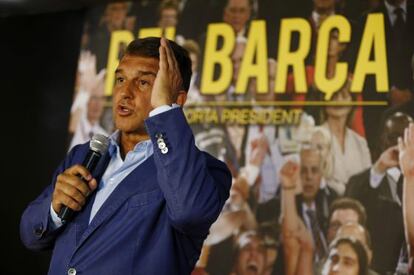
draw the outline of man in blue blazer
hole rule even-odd
[[[80,164],[85,158],[89,148],[88,143],[74,147],[55,172],[52,182],[35,201],[30,204],[22,215],[20,230],[23,243],[31,250],[54,249],[48,274],[120,274],[190,274],[199,256],[203,242],[207,235],[211,224],[216,220],[229,194],[231,177],[226,165],[196,148],[193,135],[181,108],[185,102],[191,75],[191,62],[186,51],[176,44],[163,38],[136,39],[130,43],[116,70],[116,78],[113,97],[113,117],[117,130],[111,135],[108,152],[103,156],[92,174]],[[77,213],[71,222],[63,223],[57,214],[65,205]]]

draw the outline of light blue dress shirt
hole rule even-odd
[[[97,188],[97,193],[91,210],[89,222],[91,222],[98,211],[110,195],[124,178],[132,172],[137,167],[153,154],[153,146],[150,139],[137,143],[133,150],[127,153],[124,160],[122,160],[120,152],[119,139],[120,131],[116,130],[110,137],[110,144],[108,150],[111,159],[105,172]],[[156,108],[150,112],[149,116],[151,117],[181,106],[174,104],[171,106],[165,105]],[[52,221],[51,226],[57,228],[64,225],[51,205],[50,210],[50,216]]]

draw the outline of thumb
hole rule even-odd
[[[97,182],[95,178],[94,178],[88,182],[88,185],[91,191],[95,190],[97,187]]]

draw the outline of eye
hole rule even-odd
[[[140,91],[150,91],[152,86],[152,81],[146,78],[141,78],[137,80],[137,85]]]
[[[116,83],[119,84],[124,82],[124,78],[122,77],[116,77]]]
[[[145,80],[139,80],[139,85],[142,86],[149,85],[149,82]]]

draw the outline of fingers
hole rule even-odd
[[[160,70],[166,71],[167,69],[168,71],[168,63],[166,50],[164,38],[161,38],[161,44],[159,49],[159,53],[160,57],[159,64]]]
[[[167,56],[168,66],[169,70],[178,70],[178,65],[175,56],[167,39],[163,38],[161,38],[161,46],[165,48],[166,58]]]
[[[73,188],[74,188],[84,196],[86,197],[90,192],[91,191],[87,184],[80,179],[80,178],[76,176],[63,173],[58,176],[57,181],[56,188],[64,188],[67,186]]]
[[[59,192],[55,193],[54,192],[52,203],[53,210],[58,214],[59,214],[63,206],[65,206],[75,211],[79,211],[82,209],[82,205],[77,202],[77,201],[73,199],[69,196],[63,193]]]
[[[84,167],[80,165],[75,165],[65,170],[64,174],[77,176],[81,176],[83,178],[87,181],[90,181],[92,178],[92,176],[88,170]]]
[[[58,213],[61,211],[62,206],[66,206],[75,211],[79,211],[84,206],[87,197],[92,190],[96,189],[97,185],[96,180],[92,178],[92,176],[86,168],[80,165],[76,165],[69,168],[62,173],[58,175],[55,186],[52,202],[53,209]]]
[[[169,45],[168,45],[166,40],[165,38],[161,38],[161,47],[165,50],[165,54],[168,65],[167,66],[169,70],[173,70],[174,69],[174,65],[171,54]]]
[[[68,207],[72,209],[77,211],[81,210],[82,206],[85,204],[86,198],[79,190],[74,187],[70,185],[63,185],[56,189],[56,200],[57,200]]]
[[[288,160],[284,165],[281,170],[282,173],[288,176],[292,176],[293,175],[298,171],[299,167],[297,163],[291,160]]]
[[[402,138],[400,137],[398,137],[398,146],[399,152],[403,152],[404,148],[404,143]]]
[[[88,182],[89,189],[92,191],[96,189],[97,187],[97,183],[96,179],[92,179],[92,180]]]
[[[409,145],[409,137],[408,133],[409,135],[408,129],[407,127],[404,131],[404,143],[405,145]]]
[[[414,143],[414,123],[410,123],[409,127],[408,128],[408,141],[411,145],[412,144]]]

